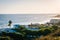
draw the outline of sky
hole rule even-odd
[[[55,13],[60,14],[60,0],[0,0],[0,14],[18,14],[16,13],[21,14],[57,14]]]

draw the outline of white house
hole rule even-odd
[[[51,18],[50,23],[55,24],[60,22],[60,19],[52,19]]]

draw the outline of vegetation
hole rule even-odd
[[[23,26],[19,26],[18,28],[12,29],[13,30],[17,31],[13,33],[8,32],[10,33],[4,32],[0,33],[0,39],[13,40],[49,40],[49,37],[51,40],[51,38],[55,39],[54,38],[58,39],[57,38],[60,40],[59,38],[60,36],[58,36],[58,33],[60,32],[59,28],[60,29],[58,26],[54,25],[50,27],[42,27],[38,28],[41,30],[35,31],[29,30]],[[57,33],[57,34],[53,34],[53,33]],[[57,35],[57,36],[56,37],[56,35]],[[4,38],[3,39],[3,37],[4,37]],[[58,31],[58,32],[57,32],[57,31]]]

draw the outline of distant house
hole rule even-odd
[[[56,24],[60,22],[60,19],[51,19],[50,22],[52,24]]]

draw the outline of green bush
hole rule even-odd
[[[51,33],[51,30],[47,29],[45,29],[42,34],[42,35],[46,36],[44,35],[47,35]]]

